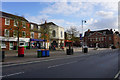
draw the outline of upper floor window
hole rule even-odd
[[[26,37],[26,32],[24,31],[22,31],[22,37]]]
[[[40,30],[40,26],[38,26],[38,30]]]
[[[109,37],[109,40],[111,40],[111,37]]]
[[[14,20],[14,26],[18,27],[16,26],[18,26],[18,21],[16,20]]]
[[[24,20],[22,23],[22,27],[25,28],[26,28],[26,22]]]
[[[30,37],[33,38],[34,38],[34,32],[31,32],[31,33]]]
[[[104,41],[104,37],[102,37],[102,41]]]
[[[33,23],[32,25],[31,23],[31,29],[35,28],[34,27]]]
[[[10,25],[10,19],[6,18],[5,19],[5,25]]]
[[[4,36],[8,37],[9,35],[9,30],[7,29],[5,29],[4,34]]]
[[[17,31],[15,30],[13,30],[13,37],[17,37]]]
[[[56,32],[57,31],[53,30],[52,35],[54,37],[56,37]]]
[[[38,33],[38,38],[41,38],[41,33]]]
[[[61,39],[63,36],[63,34],[61,30]]]

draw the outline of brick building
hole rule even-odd
[[[89,30],[85,32],[84,39],[84,45],[87,45],[89,47],[96,47],[98,44],[98,47],[105,48],[107,48],[111,46],[112,45],[114,45],[117,46],[113,43],[115,43],[114,40],[114,35],[112,34],[114,34],[111,28],[109,31],[108,29],[96,31],[90,31],[90,29],[87,29]]]
[[[16,48],[17,44],[17,39],[18,41],[17,35],[18,37],[18,30],[19,32],[19,44],[22,45],[20,44],[25,44],[27,47],[29,44],[30,36],[29,27],[29,23],[24,17],[18,16],[11,14],[3,12],[0,11],[1,16],[0,14],[0,21],[1,19],[0,23],[1,21],[0,28],[1,30],[0,39],[2,42],[2,48],[4,48],[6,50],[12,50]]]
[[[35,23],[30,23],[30,48],[43,48],[44,46],[44,41],[46,40],[41,39],[41,35],[42,35],[40,30],[41,26]],[[46,46],[46,48],[47,48],[47,47]]]

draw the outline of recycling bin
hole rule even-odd
[[[47,57],[51,56],[49,54],[49,50],[47,48],[45,51],[46,57]]]
[[[5,51],[2,51],[2,62],[4,62],[5,55]]]
[[[18,47],[18,57],[24,57],[24,47]]]
[[[84,50],[84,53],[88,53],[88,48],[84,48],[83,52]]]
[[[40,57],[42,57],[42,51],[41,50],[37,50],[37,55],[38,59]]]
[[[45,57],[46,56],[45,51],[45,49],[41,49],[42,55],[42,57]]]

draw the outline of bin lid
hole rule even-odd
[[[42,50],[38,50],[36,51],[40,51]]]

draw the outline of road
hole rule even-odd
[[[3,66],[3,75],[1,76],[3,79],[10,78],[115,78],[118,73],[120,69],[118,68],[120,68],[119,64],[118,64],[120,60],[119,56],[120,54],[120,50],[114,49],[116,50],[110,50],[96,51],[95,54],[90,54],[88,53],[84,56],[74,55],[70,55],[66,57],[60,58],[47,59],[42,61],[27,62],[27,63],[16,65],[7,66]]]

